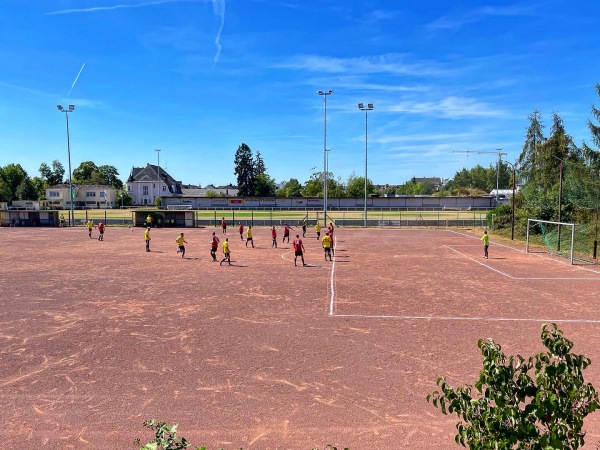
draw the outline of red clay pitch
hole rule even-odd
[[[457,230],[336,229],[335,262],[326,262],[312,229],[304,239],[307,267],[294,267],[292,245],[282,244],[280,228],[277,249],[272,248],[268,228],[254,228],[255,248],[246,248],[235,229],[228,232],[233,266],[222,266],[209,260],[210,235],[213,230],[222,239],[221,229],[152,229],[151,253],[144,252],[143,229],[107,228],[104,242],[89,238],[85,229],[5,228],[0,229],[0,408],[5,447],[24,449],[133,449],[135,437],[147,442],[152,436],[141,424],[150,418],[179,423],[179,433],[196,445],[229,449],[310,449],[330,444],[353,449],[453,449],[456,417],[443,415],[424,399],[435,387],[436,377],[444,375],[453,386],[474,382],[482,365],[476,340],[491,337],[501,344],[505,353],[528,355],[543,350],[539,337],[543,321],[556,321],[575,345],[574,350],[593,359],[585,377],[600,390],[600,267],[574,266],[497,241],[491,233],[490,259],[484,259],[480,237]],[[600,421],[597,412],[586,419],[587,447],[591,449],[600,441]],[[185,260],[176,251],[175,239],[182,230],[187,241]]]

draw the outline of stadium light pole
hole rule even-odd
[[[324,201],[323,211],[324,215],[324,227],[327,227],[327,192],[328,188],[327,181],[328,183],[327,164],[327,96],[332,94],[334,90],[322,91],[320,90],[316,92],[318,95],[322,95],[324,99],[324,145],[323,149],[324,165],[324,187],[323,191]]]
[[[68,153],[69,182],[70,198],[70,215],[69,226],[74,226],[74,209],[73,205],[74,197],[73,193],[72,174],[71,166],[70,143],[69,121],[68,114],[74,111],[76,105],[68,105],[68,108],[65,108],[61,105],[57,105],[57,109],[61,112],[65,112],[66,122],[67,145]]]
[[[160,198],[160,155],[161,149],[155,149],[155,150],[157,153],[157,160],[158,158],[157,167],[157,175],[158,179],[157,188],[157,193],[158,191],[157,197]],[[155,203],[156,205],[156,201],[155,199]]]
[[[373,110],[373,104],[369,102],[366,106],[362,103],[358,103],[358,109],[365,112],[365,168],[364,191],[364,227],[367,228],[367,178],[368,156],[368,112]]]
[[[512,170],[512,176],[513,180],[512,187],[512,196],[511,200],[512,200],[511,223],[511,240],[514,240],[515,218],[515,201],[516,179],[516,170],[515,165],[507,161],[504,162],[508,164],[511,166]]]

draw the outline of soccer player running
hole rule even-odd
[[[150,226],[148,226],[144,233],[144,237],[146,245],[146,252],[150,252],[150,239],[151,241],[150,234]]]
[[[252,230],[251,226],[248,226],[248,228],[246,234],[246,242],[245,246],[247,247],[249,241],[251,244],[252,248],[254,248],[254,246]]]
[[[304,259],[303,253],[305,250],[303,243],[298,234],[297,233],[296,238],[293,242],[294,252],[295,255],[294,260],[294,265],[297,266],[297,257],[300,256],[302,261],[303,266],[307,266]]]
[[[180,253],[181,253],[182,256],[180,257],[184,258],[185,254],[185,248],[184,243],[188,244],[187,243],[184,238],[184,234],[183,231],[177,239],[176,237],[176,242],[178,246],[177,252]]]
[[[327,232],[325,236],[322,239],[322,244],[324,251],[324,257],[326,262],[328,258],[328,256],[330,261],[332,261],[331,248],[331,242],[332,244],[331,238],[329,234],[329,232]]]
[[[331,241],[331,252],[334,256],[335,255],[335,251],[334,247],[335,243],[334,238],[334,226],[332,222],[331,221],[328,228]]]
[[[273,226],[271,230],[272,240],[272,248],[277,248],[277,235],[276,228]]]
[[[484,244],[484,258],[488,259],[489,238],[487,231],[487,230],[486,230],[481,238]]]
[[[212,232],[211,248],[210,252],[212,259],[213,262],[217,262],[216,253],[218,249],[218,245],[220,241],[215,232]]]
[[[219,262],[221,266],[223,262],[227,261],[229,265],[231,265],[230,256],[230,252],[229,247],[228,238],[226,238],[222,245],[223,255],[224,253],[224,258]]]
[[[315,228],[316,236],[317,236],[316,239],[319,240],[320,240],[321,227],[319,223],[317,222],[314,228]]]

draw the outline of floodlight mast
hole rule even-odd
[[[68,153],[69,182],[70,213],[69,226],[74,226],[74,208],[73,204],[74,198],[73,192],[72,175],[71,165],[70,144],[69,121],[68,113],[75,111],[75,105],[70,104],[72,105],[68,105],[68,109],[66,109],[61,105],[57,105],[57,109],[61,112],[65,112],[66,124],[67,143]]]
[[[324,227],[327,227],[327,202],[328,180],[327,147],[327,96],[332,94],[334,90],[322,91],[321,90],[317,91],[317,95],[322,95],[324,99],[324,130],[323,147],[324,169],[323,179],[324,181],[323,195],[324,199],[323,204],[323,213]]]
[[[365,166],[364,189],[364,227],[367,228],[367,178],[368,156],[368,112],[373,110],[373,104],[369,102],[366,106],[362,103],[358,103],[358,109],[365,112]]]

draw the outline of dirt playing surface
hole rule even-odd
[[[235,229],[228,229],[233,266],[210,262],[209,249],[212,230],[223,240],[221,229],[152,229],[151,252],[144,252],[143,229],[107,228],[104,242],[89,238],[85,229],[4,228],[0,228],[0,406],[5,447],[24,449],[133,449],[136,436],[146,443],[152,437],[141,423],[150,418],[179,423],[179,433],[196,445],[229,449],[310,449],[331,444],[352,449],[453,449],[456,417],[443,415],[424,399],[435,387],[436,377],[444,375],[452,385],[474,383],[482,364],[476,340],[491,336],[507,353],[527,355],[543,350],[539,337],[543,321],[556,321],[575,345],[574,352],[587,354],[592,360],[585,377],[600,390],[600,267],[569,265],[567,260],[556,261],[543,254],[524,253],[523,248],[491,238],[490,259],[484,259],[480,237],[453,230],[336,229],[335,261],[324,261],[323,252],[311,228],[304,239],[308,267],[294,266],[293,245],[281,242],[282,231],[279,227],[278,248],[272,248],[269,229],[254,229],[255,248],[247,248]],[[586,448],[593,449],[600,440],[600,416],[596,413],[586,419]],[[182,230],[186,234],[186,259],[177,254],[175,239]]]

